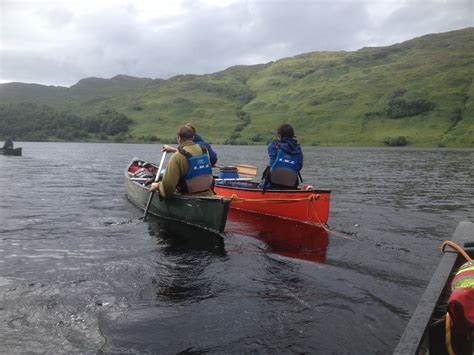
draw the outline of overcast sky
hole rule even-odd
[[[383,46],[401,42],[425,34],[443,32],[474,26],[474,0],[214,0],[0,0],[0,82],[14,81],[52,85],[71,86],[81,79],[91,76],[109,78],[118,74],[165,79],[178,74],[200,74],[216,72],[236,64],[257,64],[312,51],[356,50],[365,46]]]

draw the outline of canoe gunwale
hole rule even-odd
[[[173,199],[186,200],[219,200],[223,202],[229,201],[230,203],[230,199],[224,196],[215,195],[213,196],[183,195],[179,194],[175,194],[172,198]],[[132,178],[127,178],[127,180],[131,183],[149,192],[149,189],[138,181],[132,180]]]
[[[259,193],[264,194],[269,193],[288,193],[292,194],[315,193],[331,193],[331,190],[323,189],[312,189],[308,190],[294,189],[263,189],[255,187],[256,188],[248,187],[244,187],[224,185],[219,184],[214,187],[221,188],[231,190],[237,190],[242,191]]]

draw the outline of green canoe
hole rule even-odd
[[[205,229],[222,232],[225,228],[230,202],[229,198],[213,196],[207,197],[202,196],[180,195],[175,195],[172,199],[160,200],[158,193],[155,193],[151,202],[150,207],[148,212],[153,215],[197,226]],[[143,183],[148,179],[138,177],[132,172],[135,165],[146,163],[139,159],[133,159],[125,171],[125,186],[127,197],[133,204],[145,211],[150,195],[149,188]],[[156,172],[157,166],[152,164],[152,171]]]
[[[448,299],[451,292],[451,282],[459,267],[466,262],[466,258],[450,250],[442,255],[440,262],[407,325],[393,353],[395,355],[444,354],[448,354],[445,341],[446,335],[446,316]],[[472,247],[474,240],[474,223],[465,221],[459,223],[451,239],[454,242],[461,246],[470,257],[474,257],[474,248]],[[469,349],[469,351],[463,352],[454,352],[457,354],[471,354],[474,347],[474,342],[472,338],[469,339],[458,335],[453,335],[451,343],[459,348]]]
[[[7,155],[17,156],[21,156],[22,154],[22,148],[20,147],[16,148],[0,148],[0,154]]]

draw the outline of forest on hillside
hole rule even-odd
[[[64,111],[60,111],[48,106],[29,103],[21,103],[0,106],[0,130],[4,137],[9,137],[15,140],[32,141],[40,141],[57,140],[62,141],[101,140],[107,140],[111,138],[115,141],[123,141],[129,126],[132,122],[130,118],[123,114],[112,110],[107,110],[94,115],[87,116],[83,118],[75,114]]]

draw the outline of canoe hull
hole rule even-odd
[[[159,200],[159,193],[154,193],[150,206],[149,213],[161,217],[182,222],[210,230],[222,232],[225,228],[229,206],[230,206],[230,200],[226,198],[213,196],[209,197],[201,196],[177,195],[172,198],[164,200]],[[125,182],[125,187],[128,199],[136,206],[144,210],[148,202],[150,196],[150,192],[148,188],[139,182],[131,180],[126,171]]]
[[[6,155],[17,156],[21,156],[22,154],[22,148],[20,147],[16,148],[8,148],[6,149],[0,148],[0,154]]]
[[[254,188],[238,187],[222,185],[215,185],[214,190],[218,195],[227,197],[232,199],[231,208],[239,209],[272,216],[299,221],[316,225],[326,225],[329,217],[330,199],[330,190],[264,190]],[[253,183],[246,183],[250,186],[257,186]]]

